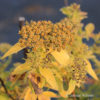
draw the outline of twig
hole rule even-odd
[[[19,26],[20,30],[21,30],[25,22],[25,18],[23,17],[19,17]],[[27,54],[28,52],[26,47],[24,50],[24,58],[27,58]]]
[[[6,94],[13,100],[15,100],[9,93],[5,85],[3,80],[2,79],[1,77],[0,80],[1,84],[4,89]]]
[[[19,27],[21,31],[22,26],[24,25],[25,19],[24,17],[19,17]]]

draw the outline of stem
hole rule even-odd
[[[22,26],[24,25],[25,19],[24,17],[19,17],[19,27],[21,31]]]
[[[72,95],[73,93],[73,100],[76,100],[75,93],[75,91],[73,91]]]
[[[9,93],[5,85],[3,80],[0,78],[0,80],[1,84],[4,89],[6,94],[13,100],[15,100]]]
[[[20,30],[21,30],[25,22],[25,18],[23,17],[19,17],[19,26]],[[24,58],[27,58],[27,55],[28,51],[26,47],[24,50]]]

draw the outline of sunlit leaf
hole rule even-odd
[[[26,92],[26,94],[24,98],[24,100],[37,100],[37,95],[34,95],[36,94],[32,92],[30,88],[28,88]]]
[[[97,76],[90,63],[88,60],[85,60],[87,64],[86,67],[86,71],[96,80],[98,80],[98,77]]]
[[[22,74],[25,72],[30,70],[31,68],[31,64],[27,62],[23,64],[21,64],[17,67],[16,67],[12,73],[13,75]]]
[[[56,77],[60,79],[62,82],[63,80],[63,79],[60,73],[60,71],[59,73],[56,69],[52,69],[52,70]]]
[[[58,97],[57,94],[53,93],[55,92],[48,91],[44,91],[42,94],[49,97]]]
[[[72,93],[75,89],[76,83],[74,80],[70,80],[68,87],[68,90],[66,91],[61,91],[60,94],[62,97],[66,97]]]
[[[48,83],[53,89],[58,90],[58,87],[53,73],[51,69],[49,68],[45,68],[39,67],[40,74],[45,78]]]
[[[59,64],[63,65],[61,66],[66,66],[69,62],[69,56],[65,50],[64,50],[59,51],[61,52],[55,51],[51,53]]]
[[[74,80],[70,80],[67,92],[66,91],[66,95],[68,95],[72,93],[75,89],[76,83]]]
[[[94,24],[90,23],[86,25],[85,29],[87,34],[89,35],[93,32],[95,28]]]
[[[9,49],[4,55],[1,59],[3,59],[10,55],[11,55],[18,52],[26,47],[23,47],[19,44],[21,43],[17,43]]]
[[[12,100],[6,96],[7,95],[1,94],[0,95],[0,100]]]
[[[61,12],[66,15],[67,15],[68,18],[72,19],[73,22],[79,22],[83,19],[88,17],[87,16],[86,17],[87,13],[81,11],[80,9],[80,5],[79,5],[75,3],[74,3],[72,4],[70,5],[72,6],[67,6],[63,8],[61,8]]]
[[[38,97],[38,100],[50,100],[50,97],[46,96],[42,94],[41,93]]]
[[[56,80],[58,85],[58,90],[59,94],[63,97],[66,97],[66,91],[64,90],[63,81],[59,80],[56,76]]]

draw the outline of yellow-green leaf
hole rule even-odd
[[[42,94],[41,94],[39,95],[38,96],[38,100],[51,100],[50,97],[46,96]]]
[[[59,64],[63,66],[66,66],[69,62],[69,56],[65,50],[61,50],[60,52],[56,51],[55,51],[51,53]]]
[[[17,43],[9,49],[4,55],[1,59],[7,58],[6,57],[18,52],[23,49],[25,48],[25,46],[23,47],[19,44],[21,43]]]
[[[95,28],[94,24],[90,23],[86,25],[85,29],[87,34],[89,35],[93,32]]]
[[[70,80],[68,88],[68,90],[66,92],[65,90],[60,92],[60,95],[64,97],[66,97],[72,93],[75,89],[76,83],[74,80]]]
[[[24,100],[36,100],[37,99],[37,95],[34,95],[36,94],[32,92],[30,88],[28,88],[26,92],[26,94],[24,98]]]
[[[75,89],[76,83],[76,81],[72,80],[70,80],[68,89],[66,93],[66,95],[68,95],[72,93]]]
[[[87,64],[86,67],[86,71],[96,80],[98,80],[98,77],[97,76],[90,63],[88,60],[85,60]]]
[[[23,64],[20,64],[17,68],[16,66],[15,70],[11,73],[16,75],[19,74],[23,74],[25,72],[30,70],[31,68],[31,64],[27,62]]]
[[[12,100],[6,96],[7,95],[1,94],[0,95],[0,100]]]
[[[40,74],[45,78],[47,82],[53,89],[58,90],[57,82],[56,81],[53,73],[51,69],[49,68],[45,68],[39,67]]]
[[[53,93],[55,92],[48,91],[44,91],[42,94],[49,97],[58,97],[57,94]]]
[[[52,70],[56,77],[60,79],[62,82],[63,80],[63,79],[60,72],[59,73],[56,69],[52,69]]]
[[[58,91],[60,95],[60,96],[65,97],[66,97],[66,95],[63,84],[63,81],[62,81],[56,77],[56,79],[58,86]]]

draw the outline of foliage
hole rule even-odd
[[[73,95],[76,91],[76,93],[81,93],[81,88],[84,87],[84,84],[87,84],[87,79],[89,79],[94,80],[87,75],[89,75],[95,79],[97,84],[98,84],[99,80],[98,77],[98,73],[97,76],[95,72],[99,71],[100,73],[100,62],[97,58],[96,55],[100,55],[99,47],[100,39],[100,33],[96,34],[93,33],[95,26],[91,23],[90,23],[85,26],[81,21],[87,17],[87,13],[81,11],[80,9],[80,5],[75,4],[65,7],[61,9],[62,13],[66,15],[67,17],[56,23],[52,23],[51,21],[37,21],[39,22],[31,21],[30,23],[26,22],[26,23],[19,32],[20,36],[21,36],[18,42],[13,46],[5,53],[1,59],[4,59],[12,54],[16,53],[23,49],[27,49],[27,54],[26,52],[27,57],[23,59],[25,62],[23,64],[17,63],[13,70],[11,72],[9,76],[9,81],[6,76],[6,78],[7,86],[8,92],[14,97],[9,99],[18,100],[49,100],[52,98],[56,98],[60,100],[69,100],[74,99],[69,95]],[[94,39],[94,42],[92,46],[88,46],[87,44],[83,42],[83,38],[89,40],[90,38]],[[96,68],[94,72],[94,70],[91,63],[92,61],[95,65]],[[6,94],[4,90],[2,90],[2,85],[0,88],[1,93],[2,93]],[[98,85],[94,84],[94,88],[90,88],[88,92],[93,89]],[[79,98],[81,100],[85,98]],[[10,81],[10,85],[8,85],[9,83]],[[0,97],[4,97],[2,96],[0,95]]]

